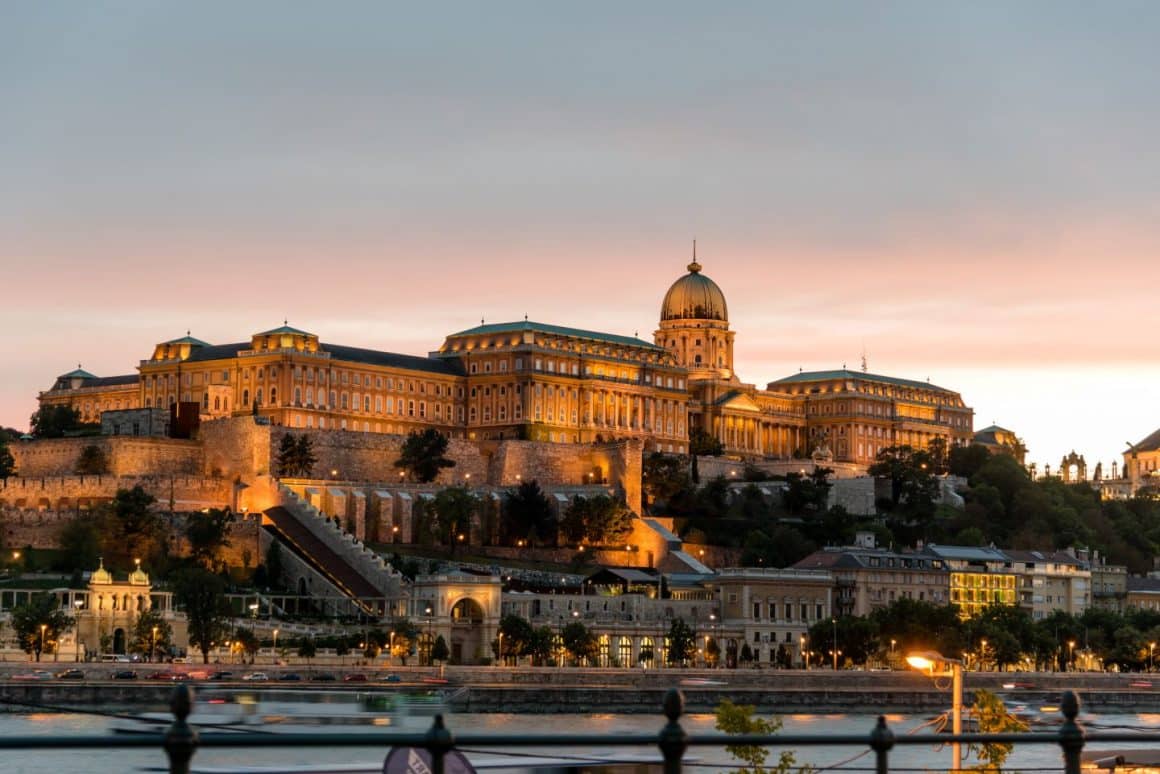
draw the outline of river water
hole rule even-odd
[[[663,722],[658,716],[602,714],[570,715],[454,714],[447,717],[448,728],[460,733],[496,733],[656,734]],[[5,751],[0,769],[9,774],[60,774],[64,772],[85,772],[94,774],[165,769],[166,760],[162,750],[126,749],[69,751],[63,750]],[[195,767],[285,766],[383,761],[388,746],[373,743],[364,748],[248,749],[199,750],[194,760]],[[38,713],[0,715],[0,736],[37,735],[57,736],[107,734],[113,722],[104,717],[84,714]],[[868,734],[876,720],[875,714],[783,715],[783,732],[824,736],[834,734]],[[897,746],[890,755],[892,771],[945,771],[950,760],[950,747]],[[1061,769],[1059,749],[1049,745],[1017,745],[1007,768],[1027,773]],[[1092,731],[1130,728],[1160,732],[1160,716],[1151,714],[1122,714],[1082,717]],[[862,753],[864,748],[826,746],[797,749],[797,762],[827,769]],[[695,770],[708,773],[731,769],[733,759],[721,748],[695,748],[688,753],[699,760]],[[927,734],[932,715],[887,715],[887,720],[897,737],[920,729]],[[688,714],[681,723],[690,734],[713,734],[712,714]],[[873,771],[874,759],[871,752],[842,765],[841,771]],[[594,749],[577,747],[551,750],[552,754],[592,754]],[[641,747],[635,752],[656,754],[656,747]],[[626,752],[625,747],[606,752]]]

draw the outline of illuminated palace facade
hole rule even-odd
[[[955,392],[925,383],[846,370],[795,374],[768,384],[764,390],[740,381],[733,369],[734,338],[723,293],[695,260],[666,293],[654,341],[526,321],[482,325],[448,336],[439,350],[422,357],[326,343],[315,334],[285,325],[232,344],[208,344],[189,335],[156,345],[150,358],[140,362],[136,374],[99,378],[80,369],[58,377],[51,389],[39,395],[41,405],[71,404],[86,422],[99,422],[113,412],[195,405],[202,421],[254,413],[285,427],[399,434],[430,427],[451,436],[477,440],[523,439],[559,443],[592,443],[639,437],[647,449],[686,454],[692,429],[701,428],[721,441],[728,455],[753,460],[816,457],[867,465],[882,447],[905,443],[921,447],[937,436],[954,446],[971,442],[973,413]],[[127,423],[112,432],[132,432]]]

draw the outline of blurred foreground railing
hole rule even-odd
[[[832,747],[869,748],[874,754],[877,774],[888,773],[890,752],[896,746],[922,745],[1006,743],[1057,746],[1061,749],[1063,774],[1079,774],[1082,754],[1086,742],[1154,743],[1160,748],[1160,733],[1114,732],[1087,735],[1076,719],[1080,702],[1073,691],[1064,692],[1061,702],[1063,721],[1057,730],[1044,732],[904,735],[896,738],[882,716],[867,734],[827,735],[688,735],[680,724],[684,698],[675,688],[665,696],[663,709],[667,722],[656,735],[592,735],[558,734],[543,735],[467,734],[455,737],[440,715],[426,733],[373,736],[363,733],[280,733],[274,734],[200,733],[186,722],[192,708],[193,690],[185,684],[176,687],[170,704],[176,720],[164,735],[47,737],[19,736],[0,737],[0,750],[163,748],[169,759],[169,771],[173,774],[188,774],[195,752],[200,748],[415,747],[430,752],[433,774],[444,774],[445,755],[458,748],[489,748],[498,752],[515,748],[586,747],[637,747],[654,744],[660,753],[665,774],[681,773],[683,756],[690,748],[747,745],[786,748]],[[930,770],[945,768],[931,765]]]

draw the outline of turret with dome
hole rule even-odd
[[[665,295],[660,314],[659,328],[655,333],[655,343],[668,349],[676,358],[679,364],[690,370],[690,379],[733,379],[733,332],[729,330],[728,311],[724,294],[714,281],[702,273],[702,266],[697,260],[694,242],[693,259],[687,266],[688,273],[677,279],[670,287]]]

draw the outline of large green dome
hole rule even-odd
[[[692,319],[714,320],[728,323],[728,316],[725,298],[722,291],[714,281],[700,273],[701,265],[695,261],[687,266],[689,273],[675,281],[666,294],[662,306],[660,321]]]

